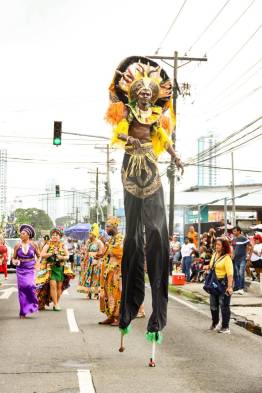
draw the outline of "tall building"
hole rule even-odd
[[[5,149],[0,149],[0,217],[1,219],[4,214],[4,216],[6,215],[7,205],[7,150]]]
[[[209,149],[213,148],[216,142],[214,135],[210,133],[206,136],[201,136],[203,137],[198,138],[198,155],[200,163],[198,165],[198,186],[217,186],[217,177],[216,160],[213,156],[215,155],[215,149],[213,149],[204,157],[205,161],[201,162],[201,153]]]

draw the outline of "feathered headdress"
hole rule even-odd
[[[95,238],[98,238],[99,234],[99,227],[97,223],[94,223],[91,228],[90,235],[91,233],[94,237],[95,235]]]
[[[133,56],[127,58],[121,62],[116,71],[113,80],[110,85],[109,90],[111,103],[108,109],[105,117],[108,122],[113,125],[117,125],[124,117],[125,111],[125,104],[136,103],[139,92],[143,89],[147,89],[151,91],[151,101],[153,105],[161,107],[163,112],[170,109],[171,121],[166,117],[162,115],[160,119],[161,125],[169,133],[174,124],[175,118],[172,107],[172,84],[167,74],[157,63],[150,59],[143,57]]]
[[[111,216],[113,217],[109,217],[106,223],[106,225],[115,227],[117,228],[120,223],[121,222],[119,218],[115,216]]]

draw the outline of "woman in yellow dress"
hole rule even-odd
[[[87,293],[87,299],[98,300],[99,296],[100,288],[100,279],[101,263],[101,259],[103,252],[104,246],[102,242],[99,238],[99,229],[98,224],[94,223],[92,226],[86,245],[86,255],[83,262],[83,269],[80,275],[80,280],[78,288],[78,291],[81,292]]]
[[[68,288],[70,279],[74,278],[74,274],[66,263],[69,257],[67,248],[61,239],[63,235],[63,231],[59,228],[55,228],[51,230],[51,240],[46,243],[41,252],[41,258],[40,269],[37,275],[36,281],[38,302],[39,302],[39,310],[45,310],[45,305],[49,306],[50,301],[53,301],[53,311],[60,311],[59,301],[63,291]]]

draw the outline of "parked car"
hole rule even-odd
[[[8,269],[12,268],[16,268],[15,267],[12,263],[12,260],[14,248],[16,244],[20,241],[20,238],[7,238],[6,240],[5,238],[5,243],[8,250],[8,256],[7,265]]]

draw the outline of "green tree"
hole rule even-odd
[[[19,208],[20,209],[16,209],[15,213],[16,221],[15,221],[18,228],[21,224],[29,224],[33,226],[36,232],[36,238],[37,238],[41,235],[40,231],[43,230],[49,230],[52,228],[53,224],[52,220],[46,212],[40,209],[34,208],[23,209]]]
[[[55,220],[56,226],[63,227],[67,227],[71,225],[73,220],[71,216],[61,216],[63,217],[59,217]]]

